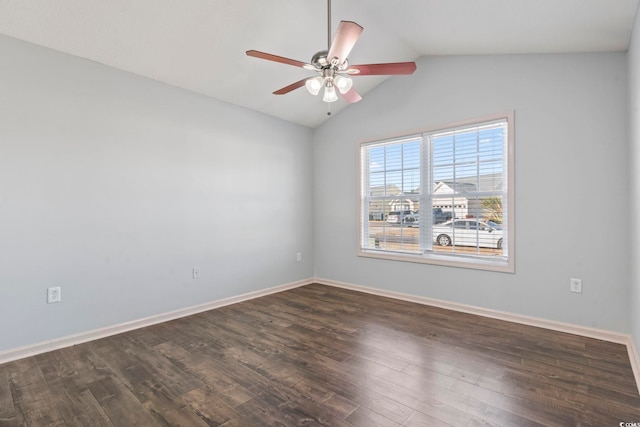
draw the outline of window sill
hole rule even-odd
[[[512,257],[510,257],[510,261],[499,259],[474,258],[467,255],[463,257],[452,255],[430,253],[424,254],[411,254],[388,251],[360,249],[357,255],[363,257],[387,260],[418,263],[481,270],[508,273],[515,273]]]

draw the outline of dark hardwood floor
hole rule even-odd
[[[640,400],[625,346],[321,285],[310,285],[182,319],[0,365],[0,426],[21,426],[327,426],[613,426],[640,421]]]

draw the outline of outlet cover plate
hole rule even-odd
[[[581,279],[571,278],[570,281],[570,291],[574,293],[582,293],[582,281]]]
[[[51,304],[52,303],[56,303],[61,302],[61,287],[51,287],[47,289],[47,303]]]

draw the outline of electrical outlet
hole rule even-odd
[[[52,303],[56,303],[61,302],[61,287],[52,287],[47,289],[47,303],[51,304]]]
[[[296,258],[297,262],[301,262],[302,260],[302,253],[300,252],[298,252],[296,256]]]
[[[194,267],[192,270],[192,278],[195,279],[199,279],[200,277],[200,268],[198,267]]]
[[[581,279],[571,278],[570,281],[570,291],[576,293],[582,293],[582,281]]]

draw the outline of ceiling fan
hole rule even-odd
[[[295,60],[255,50],[245,51],[248,56],[295,66],[316,72],[318,76],[305,78],[275,91],[274,95],[283,95],[301,87],[305,86],[309,93],[316,96],[324,87],[323,101],[330,103],[338,100],[338,92],[348,103],[354,103],[360,101],[361,97],[353,87],[351,76],[384,75],[410,75],[416,70],[415,62],[384,63],[378,64],[350,65],[346,59],[363,31],[363,27],[352,21],[340,21],[335,37],[331,43],[331,0],[328,0],[328,49],[317,52],[312,57],[310,63]]]

